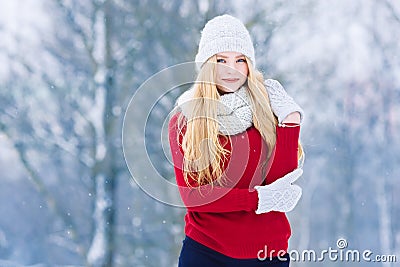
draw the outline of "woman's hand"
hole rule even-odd
[[[271,211],[288,212],[292,210],[297,204],[302,194],[302,189],[297,185],[292,184],[302,175],[303,171],[302,169],[298,168],[272,183],[268,185],[262,186],[254,186],[258,193],[258,207],[256,211],[256,214],[266,213]]]
[[[295,102],[293,98],[289,96],[283,87],[277,80],[270,79],[265,80],[265,85],[268,92],[269,97],[272,110],[277,117],[279,124],[286,123],[294,123],[301,124],[303,117],[303,111],[301,107]]]

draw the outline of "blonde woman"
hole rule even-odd
[[[255,69],[254,49],[249,33],[241,21],[229,15],[222,15],[212,19],[204,27],[195,61],[200,65],[198,77],[193,87],[181,95],[177,101],[177,112],[171,117],[169,125],[169,138],[177,184],[180,189],[181,197],[187,209],[185,217],[185,237],[179,259],[179,267],[248,266],[289,266],[288,245],[291,229],[285,213],[293,209],[301,197],[301,187],[292,183],[301,176],[302,172],[298,165],[302,152],[299,142],[299,134],[303,111],[285,91],[278,81],[269,79],[264,81],[261,73]]]

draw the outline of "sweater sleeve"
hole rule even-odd
[[[300,124],[289,123],[284,125],[278,125],[276,128],[276,132],[277,136],[275,153],[274,155],[272,164],[266,178],[266,184],[269,184],[273,182],[294,170],[298,167],[298,146],[300,130]]]
[[[199,187],[193,182],[189,187],[184,180],[183,163],[184,154],[181,145],[183,135],[179,134],[178,123],[177,121],[179,114],[175,114],[171,119],[169,123],[169,139],[172,157],[177,184],[179,187],[180,194],[184,204],[189,211],[206,212],[222,212],[245,211],[253,211],[257,209],[258,199],[257,191],[253,190],[237,188],[231,188],[207,185]]]

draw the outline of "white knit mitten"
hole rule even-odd
[[[294,182],[302,175],[303,171],[302,169],[298,168],[272,183],[268,185],[262,186],[254,186],[258,193],[258,207],[256,211],[256,214],[266,213],[271,211],[288,212],[292,210],[296,205],[301,197],[302,193],[302,189],[297,185],[291,184]]]
[[[278,118],[279,124],[290,114],[297,111],[300,115],[301,121],[303,120],[304,113],[302,109],[294,100],[291,96],[289,96],[283,87],[277,80],[269,79],[265,80],[265,85],[269,95],[272,110]]]

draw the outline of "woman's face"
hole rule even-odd
[[[235,52],[223,52],[217,54],[216,79],[217,87],[220,91],[225,92],[234,92],[240,88],[246,81],[248,73],[248,67],[245,56],[243,54]]]

